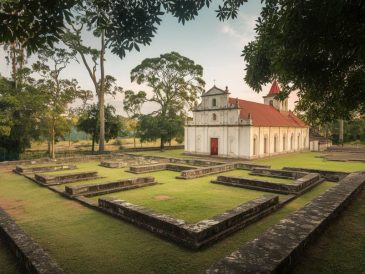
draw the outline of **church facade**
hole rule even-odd
[[[288,112],[288,99],[281,101],[274,98],[280,91],[278,84],[274,81],[268,94],[264,97],[264,104],[239,99],[237,98],[231,98],[227,88],[223,90],[214,86],[201,96],[202,102],[193,110],[193,119],[186,122],[185,129],[185,152],[190,154],[205,155],[215,155],[223,157],[250,159],[265,157],[277,154],[287,153],[301,151],[309,149],[309,127],[289,110]]]

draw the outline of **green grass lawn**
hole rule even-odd
[[[253,239],[283,218],[292,212],[302,207],[311,200],[331,187],[334,183],[324,182],[307,193],[289,203],[281,209],[210,247],[201,251],[195,252],[182,248],[171,242],[161,239],[153,234],[128,223],[83,206],[74,201],[65,198],[20,176],[4,170],[0,170],[0,205],[15,219],[17,223],[49,252],[67,273],[201,273],[217,260],[229,254],[247,242]],[[205,209],[206,215],[214,215],[213,211],[221,213],[226,204],[237,201],[253,192],[232,187],[209,184],[209,177],[204,177],[197,180],[195,185],[193,180],[178,180],[178,186],[170,175],[177,175],[178,173],[167,171],[145,174],[153,176],[161,182],[164,177],[169,177],[172,181],[156,186],[143,188],[122,193],[121,195],[129,195],[129,199],[141,199],[140,203],[152,203],[161,208],[167,203],[178,201],[178,196],[187,194],[178,192],[185,187],[187,192],[196,195],[191,201],[191,207],[185,210],[199,211],[210,203],[211,208]],[[94,169],[107,178],[101,179],[108,181],[114,178],[129,177],[137,177],[142,175],[126,173],[120,169],[110,169],[96,166],[94,161]],[[294,153],[291,157],[283,156],[281,162],[279,157],[272,160],[276,168],[286,165],[294,166],[300,158]],[[160,195],[161,191],[153,193],[153,188],[159,188],[165,185],[170,191],[166,196],[174,196],[174,199],[164,201],[155,199],[156,194]],[[350,163],[341,163],[341,170],[348,170],[365,169],[365,164],[354,166]],[[303,154],[307,162],[302,165],[311,167],[312,163],[322,159],[313,158],[314,154]],[[362,263],[357,255],[352,257],[346,253],[347,264],[358,265]],[[345,232],[348,247],[353,243],[359,245],[363,242]],[[204,197],[209,203],[197,206],[194,210],[195,198]],[[323,169],[336,169],[337,162],[327,162]],[[88,169],[92,162],[76,164],[81,170]],[[353,212],[365,211],[364,207],[357,207]],[[319,256],[326,256],[327,250],[320,250]],[[208,193],[194,193],[195,186],[197,191],[203,189]],[[165,151],[177,156],[181,151]],[[144,195],[149,199],[138,198],[138,192]],[[202,213],[198,212],[193,219],[200,219]],[[321,264],[317,263],[318,269],[325,269]],[[311,271],[305,273],[316,273],[320,271]],[[336,229],[337,233],[342,233],[342,230]],[[360,213],[359,218],[365,216]],[[329,241],[329,248],[333,248]],[[243,171],[231,171],[234,173]],[[356,218],[352,218],[355,224]],[[346,231],[350,231],[351,225]],[[216,202],[217,208],[213,207]]]
[[[11,252],[2,240],[0,238],[0,273],[22,273],[20,268],[17,264],[15,257],[13,256]]]
[[[365,170],[365,163],[357,162],[347,162],[327,161],[327,159],[315,157],[320,155],[320,153],[312,152],[305,152],[303,153],[295,153],[277,156],[272,157],[267,159],[263,159],[252,161],[258,163],[271,165],[271,168],[280,169],[286,166],[289,167],[302,167],[320,169],[327,170],[346,171],[350,172],[362,170]]]
[[[363,191],[349,206],[341,215],[337,220],[332,223],[320,238],[307,249],[299,263],[293,271],[296,274],[316,273],[320,274],[335,273],[365,273],[365,192]]]
[[[217,176],[209,176],[195,179],[187,180],[176,179],[177,172],[169,171],[152,172],[151,174],[160,184],[143,188],[104,195],[92,198],[96,200],[100,197],[112,197],[116,199],[122,199],[132,203],[153,209],[157,212],[164,213],[176,218],[179,218],[192,223],[220,214],[241,204],[249,201],[269,193],[259,191],[249,190],[241,188],[229,187],[211,183],[209,182]],[[230,175],[231,172],[227,172],[226,175]]]

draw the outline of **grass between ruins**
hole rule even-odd
[[[8,170],[1,170],[0,191],[0,204],[17,222],[26,231],[48,251],[67,273],[136,273],[194,273],[201,272],[214,262],[238,248],[246,242],[254,238],[281,219],[302,206],[332,186],[333,183],[324,182],[309,192],[292,201],[283,208],[259,221],[206,249],[198,252],[193,252],[179,247],[173,243],[161,239],[143,229],[82,206],[32,182],[21,176],[13,174]],[[306,167],[313,167],[327,169],[351,171],[365,168],[365,164],[355,163],[340,163],[340,169],[337,162],[328,162],[320,165],[321,158],[313,158],[317,154],[303,153],[306,163],[302,161],[299,165]],[[289,156],[276,157],[271,160],[259,160],[277,168],[284,166],[298,166],[299,154],[293,154]],[[125,174],[119,169],[100,168],[104,170],[108,180],[126,177],[139,177],[134,174]],[[173,194],[155,193],[147,203],[154,201],[155,205],[167,204],[175,199],[168,199]],[[130,195],[129,199],[138,199],[137,192],[147,194],[153,187],[147,187],[123,193],[123,195]],[[209,186],[214,187],[208,182],[217,176],[211,176],[198,179],[197,187]],[[156,177],[158,181],[165,176],[172,178],[167,171],[145,174]],[[170,153],[147,153],[169,156],[173,154],[176,158],[182,151],[167,151]],[[350,236],[343,238],[356,246],[364,242],[356,241]],[[357,260],[353,260],[347,256],[350,264],[355,265],[355,270],[362,263]],[[335,230],[334,234],[339,233],[350,234],[350,227],[345,226],[340,232]],[[188,187],[192,187],[193,180],[180,180]],[[81,168],[88,168],[90,163],[76,163]],[[241,192],[236,188],[220,186],[225,189],[232,189],[232,193]],[[221,213],[224,206],[224,201],[220,201],[220,209],[215,212]],[[353,225],[362,225],[356,222],[357,218],[353,218]],[[164,184],[173,189],[173,182]],[[194,218],[201,219],[198,213]],[[191,210],[200,211],[192,206]],[[213,214],[209,209],[205,213]],[[329,256],[325,251],[322,256]],[[207,183],[200,182],[203,178]],[[209,200],[209,194],[204,197]],[[172,171],[172,175],[179,174]]]

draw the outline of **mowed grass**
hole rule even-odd
[[[300,197],[278,211],[206,249],[197,252],[189,251],[126,222],[114,218],[83,206],[74,201],[66,199],[55,193],[30,181],[23,177],[7,171],[1,171],[0,190],[0,205],[16,220],[18,224],[48,251],[67,273],[200,273],[217,260],[229,254],[246,242],[251,240],[289,214],[332,186],[332,183],[323,183],[308,193]]]
[[[104,195],[100,197],[112,197],[116,199],[122,199],[132,203],[150,208],[160,213],[164,213],[176,218],[184,219],[189,222],[196,222],[222,213],[241,204],[249,201],[261,196],[269,193],[214,184],[210,183],[212,180],[216,179],[217,175],[185,180],[175,178],[181,173],[172,171],[163,171],[153,172],[146,174],[135,174],[127,172],[127,169],[111,168],[100,167],[99,162],[77,163],[78,169],[43,173],[48,175],[61,174],[66,174],[85,171],[97,171],[103,178],[81,181],[73,183],[63,184],[56,187],[63,191],[66,185],[71,186],[86,184],[92,184],[128,178],[132,178],[144,176],[153,176],[158,183],[157,185],[126,191]],[[249,175],[249,171],[243,170],[235,170],[219,174],[230,176],[238,176],[263,179],[278,182],[290,182],[293,180],[288,180],[268,177],[254,176]],[[97,201],[99,197],[92,198]]]
[[[293,273],[298,274],[316,273],[320,274],[335,273],[365,273],[365,192],[363,191],[349,206],[341,215],[338,219],[334,221],[314,244],[310,245],[295,268]]]
[[[217,260],[229,254],[247,242],[253,239],[283,218],[301,207],[334,185],[329,182],[324,182],[307,193],[301,196],[274,213],[206,249],[196,252],[189,251],[133,225],[80,205],[74,201],[66,199],[55,193],[32,182],[21,176],[13,174],[7,170],[0,170],[0,204],[17,222],[28,233],[50,253],[67,273],[201,273]],[[102,176],[107,176],[106,181],[123,176],[123,170],[98,167],[94,164]],[[349,226],[344,236],[347,246],[363,244],[358,239],[347,233],[352,228]],[[346,255],[348,265],[354,265],[356,270],[362,262],[357,255],[352,260],[350,255]],[[281,165],[295,164],[299,155],[293,154],[291,160],[284,156]],[[365,169],[365,164],[355,167],[348,165],[352,163],[340,163],[348,170],[352,168]],[[92,162],[86,163],[77,163],[78,167],[87,169]],[[306,273],[316,273],[325,268],[319,262],[315,265],[319,270]],[[308,157],[308,166],[314,161],[323,159]],[[327,250],[322,250],[318,258],[327,256]],[[154,187],[145,187],[134,191],[146,191]],[[331,169],[331,164],[337,162],[330,162],[322,169]],[[238,188],[219,186],[238,192]],[[128,173],[125,177],[142,176]],[[208,187],[216,186],[208,182],[204,184]],[[274,158],[274,162],[279,167],[278,158]],[[157,178],[157,172],[148,174]],[[175,156],[182,151],[174,151]],[[336,233],[342,233],[342,231],[336,229]],[[353,218],[354,225],[358,218]],[[329,249],[333,247],[329,241]],[[159,154],[163,155],[170,150]],[[212,196],[206,195],[207,199]],[[90,183],[95,181],[85,181]]]
[[[22,273],[20,268],[15,258],[11,252],[5,244],[1,238],[0,240],[0,273]]]
[[[209,183],[217,176],[210,176],[187,180],[178,179],[174,178],[180,173],[171,171],[160,171],[149,174],[156,179],[159,184],[152,186],[126,191],[108,194],[92,198],[96,200],[101,197],[112,197],[116,199],[120,199],[152,209],[157,212],[166,214],[193,223],[220,214],[241,204],[249,201],[268,193],[264,192],[225,186]],[[230,171],[224,175],[231,175]]]

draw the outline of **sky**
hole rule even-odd
[[[216,16],[217,0],[210,8],[203,8],[195,20],[187,22],[183,25],[175,18],[170,15],[164,15],[150,46],[140,46],[140,52],[134,51],[128,52],[125,58],[121,59],[107,51],[105,65],[106,73],[115,77],[119,86],[123,87],[124,90],[131,89],[136,91],[143,90],[151,92],[146,86],[140,86],[130,81],[130,71],[146,58],[153,58],[165,53],[175,51],[203,66],[203,78],[206,83],[206,90],[210,89],[214,84],[218,87],[224,89],[227,85],[231,95],[229,96],[263,103],[262,96],[266,95],[270,89],[270,85],[263,87],[263,91],[259,95],[255,92],[244,82],[245,62],[241,56],[244,45],[253,40],[255,35],[255,21],[258,17],[261,10],[261,1],[249,1],[241,7],[237,19],[220,22]],[[82,63],[72,62],[63,73],[63,78],[76,78],[82,88],[93,90],[93,86],[85,67]],[[124,96],[120,94],[114,98],[108,96],[105,101],[115,106],[118,114],[123,114],[123,100]],[[0,51],[0,75],[10,77],[10,68],[5,61],[5,52]],[[86,44],[92,46],[98,46],[99,41],[86,32],[83,39]],[[145,114],[155,109],[153,105],[146,104],[142,109]],[[289,108],[293,109],[295,97],[289,99]],[[35,60],[34,56],[29,59],[29,65]]]

